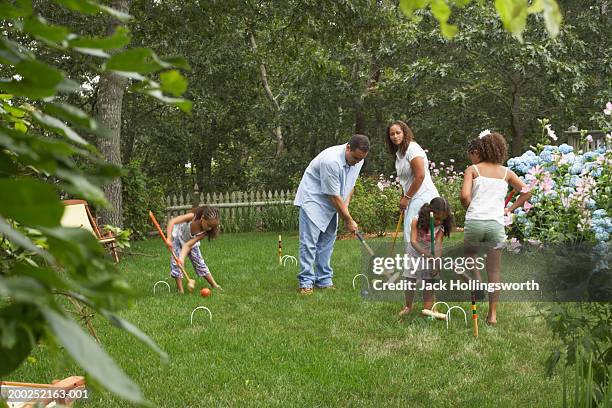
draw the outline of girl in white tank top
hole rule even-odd
[[[473,164],[471,167],[475,170],[477,177],[473,179],[471,197],[471,201],[467,210],[465,220],[493,220],[504,226],[504,205],[506,194],[508,190],[508,184],[506,180],[508,173],[508,168],[505,168],[503,178],[487,177],[481,175],[477,165]]]
[[[464,180],[461,192],[461,202],[467,210],[465,220],[464,236],[465,258],[475,258],[479,249],[483,245],[487,248],[486,269],[489,284],[501,282],[501,249],[506,239],[504,224],[504,212],[510,213],[521,206],[530,198],[531,194],[525,190],[526,186],[514,172],[508,170],[503,164],[506,160],[507,150],[507,144],[503,136],[498,133],[492,133],[487,130],[471,142],[468,148],[468,155],[473,164],[464,171]],[[497,306],[499,298],[499,290],[490,294],[487,324],[493,325],[497,323]],[[505,198],[508,192],[508,184],[521,193],[517,199],[510,208],[505,208]],[[472,295],[472,300],[480,300],[484,295],[483,291],[474,291]],[[480,270],[476,269],[470,272],[476,281],[481,281]]]

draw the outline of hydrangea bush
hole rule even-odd
[[[606,245],[610,242],[612,233],[611,203],[612,191],[612,151],[610,147],[610,135],[607,134],[607,148],[602,147],[594,151],[575,151],[573,147],[566,144],[557,146],[541,143],[527,151],[519,157],[511,158],[508,162],[508,167],[516,173],[528,185],[527,190],[533,194],[530,202],[515,211],[511,219],[506,223],[510,224],[509,235],[521,241],[558,243],[595,242]],[[547,121],[543,120],[543,138],[547,136],[556,141],[556,136]],[[591,135],[584,135],[586,140]]]

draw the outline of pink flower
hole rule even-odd
[[[571,201],[571,199],[569,197],[565,196],[561,196],[561,201],[563,205],[566,209],[570,207]]]
[[[591,135],[590,134],[586,136],[587,143],[588,142],[590,143],[593,142],[593,139]]]
[[[607,102],[606,107],[603,111],[604,114],[609,116],[610,115],[612,114],[612,102]]]
[[[453,163],[456,161],[454,159],[450,159],[450,162]]]
[[[534,239],[527,239],[528,243],[535,246],[539,246],[541,245],[541,241]]]
[[[542,191],[548,194],[550,194],[553,190],[553,181],[549,174],[547,173],[546,172],[541,183]]]
[[[533,183],[531,184],[526,186],[521,189],[520,193],[529,193],[535,185],[537,183]]]
[[[433,162],[430,162],[430,167],[431,169],[435,168],[435,162],[431,161]]]
[[[507,249],[511,252],[515,253],[519,253],[520,251],[521,243],[515,238],[513,238],[508,241],[507,242]]]
[[[523,206],[526,213],[533,208],[533,206],[530,202],[526,201],[528,202],[525,202]]]
[[[536,176],[542,173],[543,171],[542,167],[539,165],[534,166],[536,167],[531,168],[528,172],[529,175]]]

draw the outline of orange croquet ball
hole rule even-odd
[[[211,295],[212,292],[211,291],[209,288],[202,288],[200,291],[200,295],[203,297],[207,297]]]

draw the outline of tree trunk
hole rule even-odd
[[[121,167],[121,124],[122,102],[127,80],[113,73],[106,72],[100,76],[98,87],[98,96],[95,108],[95,118],[110,130],[110,137],[99,139],[99,149],[108,162]],[[101,209],[100,214],[103,224],[109,224],[123,228],[122,209],[122,184],[120,178],[116,178],[110,184],[103,186],[104,194],[111,205],[110,209]],[[128,13],[131,5],[131,0],[113,0],[109,6],[122,12]],[[121,23],[112,16],[107,26],[107,35],[112,35]]]
[[[373,57],[371,60],[371,65],[370,74],[366,83],[364,91],[360,95],[355,98],[355,108],[356,112],[355,121],[355,133],[360,134],[367,135],[366,116],[364,110],[364,100],[371,91],[376,88],[380,79],[381,72],[378,61]],[[356,74],[355,69],[353,74]]]
[[[521,87],[521,79],[519,74],[514,74],[511,76],[512,88],[511,120],[512,141],[511,146],[511,151],[513,156],[516,157],[521,155],[523,151],[524,131],[521,122],[521,108],[520,104],[521,93],[520,95]]]
[[[285,148],[281,125],[280,124],[281,116],[281,110],[277,100],[273,94],[268,80],[267,71],[265,63],[262,61],[260,64],[260,76],[266,95],[272,104],[274,115],[275,125],[272,132],[277,142],[275,157],[279,157],[284,152]],[[253,33],[250,33],[250,40],[253,51],[256,51],[257,45]]]

